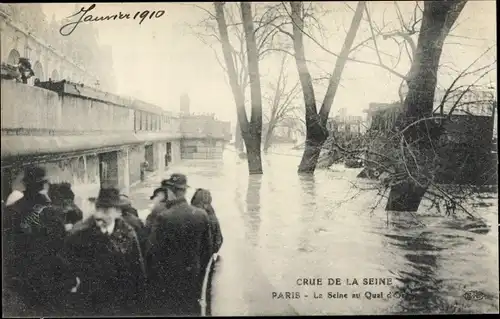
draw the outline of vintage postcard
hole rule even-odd
[[[496,1],[448,1],[350,1],[110,3],[24,3],[0,4],[1,77],[1,141],[3,300],[3,317],[158,316],[250,316],[470,314],[499,313]]]

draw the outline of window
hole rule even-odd
[[[87,171],[86,171],[88,183],[97,183],[99,180],[99,160],[97,156],[95,155],[87,155],[86,160],[86,165]]]
[[[184,146],[184,151],[187,153],[196,153],[197,151],[197,146]]]
[[[102,184],[104,178],[105,180],[108,175],[108,164],[105,162],[100,162],[100,164],[101,170],[100,168],[101,174],[101,182]]]
[[[25,50],[24,55],[25,58],[30,59],[31,48],[29,46],[25,46]]]

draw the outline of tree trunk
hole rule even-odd
[[[363,11],[366,5],[364,1],[359,1],[355,13],[341,51],[335,65],[334,71],[330,79],[328,88],[321,108],[318,115],[317,112],[313,86],[310,74],[307,67],[304,48],[302,31],[304,27],[302,13],[302,2],[290,2],[292,11],[294,44],[295,54],[295,58],[300,80],[302,86],[306,111],[306,144],[300,165],[299,164],[298,173],[314,173],[323,144],[328,137],[328,132],[326,126],[330,110],[340,82],[342,73],[355,38],[363,15]]]
[[[434,101],[435,90],[437,82],[437,73],[444,42],[450,28],[448,16],[453,16],[455,21],[462,8],[465,6],[465,2],[447,1],[429,1],[424,3],[424,9],[421,29],[419,34],[417,48],[413,64],[410,71],[411,77],[408,83],[408,92],[404,104],[405,113],[407,121],[415,121],[421,118],[432,116]]]
[[[424,195],[425,195],[426,189],[418,186],[413,183],[407,182],[406,181],[401,184],[391,187],[388,200],[386,207],[386,210],[395,211],[399,211],[416,212]]]
[[[240,2],[243,26],[247,48],[247,54],[249,75],[251,94],[251,110],[250,135],[246,138],[251,139],[251,143],[246,142],[249,170],[249,174],[262,174],[261,151],[262,127],[262,98],[260,78],[258,53],[255,36],[251,7],[251,3],[247,2]]]
[[[263,150],[266,154],[267,153],[271,145],[271,139],[272,131],[268,130],[265,137],[264,141]]]
[[[235,147],[239,152],[243,152],[244,150],[244,143],[242,137],[241,131],[239,123],[239,122],[238,118],[236,122],[235,141]]]
[[[313,173],[316,166],[319,154],[314,145],[316,145],[318,140],[322,142],[327,139],[327,135],[321,134],[323,132],[319,124],[316,105],[316,100],[311,76],[307,66],[304,47],[303,36],[302,31],[304,27],[302,12],[303,2],[295,2],[291,1],[291,15],[293,22],[293,42],[295,54],[295,60],[302,89],[305,107],[306,133],[306,144],[300,165],[298,171],[300,173]],[[320,134],[313,134],[313,132]]]
[[[262,174],[263,172],[262,168],[261,153],[260,149],[261,141],[254,138],[249,137],[249,138],[245,140],[245,144],[247,151],[247,157],[249,169],[249,174],[252,175]]]
[[[224,11],[224,2],[214,2],[215,12],[216,19],[219,31],[224,59],[227,69],[228,77],[236,107],[240,132],[245,144],[248,154],[254,154],[251,161],[251,156],[247,156],[250,174],[262,174],[262,165],[260,159],[260,146],[262,123],[262,104],[260,100],[254,101],[254,95],[260,95],[260,82],[257,78],[258,88],[258,92],[256,92],[255,85],[255,73],[249,77],[254,80],[252,91],[252,107],[251,122],[249,123],[246,113],[245,106],[245,99],[243,95],[243,91],[239,84],[232,54],[232,48],[230,43]],[[253,64],[256,57],[256,45],[251,54],[249,49],[249,62],[251,59]],[[255,72],[255,66],[248,66],[252,68],[251,71]],[[250,22],[252,21],[251,12],[249,12],[250,16]],[[255,37],[253,36],[253,42],[255,43]],[[251,26],[253,35],[253,24]],[[257,77],[258,75],[258,64],[257,66]]]
[[[425,1],[421,29],[419,35],[416,54],[410,71],[411,77],[408,82],[408,92],[404,102],[405,118],[404,124],[408,125],[423,118],[431,117],[434,105],[434,97],[437,80],[437,74],[444,41],[450,29],[465,5],[467,1]],[[392,187],[390,192],[386,210],[401,211],[417,211],[428,185],[417,186],[410,178],[405,182],[397,186]],[[420,123],[412,126],[404,133],[407,142],[416,146],[421,156],[418,160],[419,164],[425,166],[426,158],[433,156],[429,139],[439,138],[439,130],[432,130],[429,136],[429,127],[432,122],[422,120]],[[412,176],[418,176],[419,172],[413,171]]]

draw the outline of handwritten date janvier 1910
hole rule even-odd
[[[127,19],[139,20],[140,25],[145,19],[149,18],[149,20],[153,19],[153,18],[157,19],[161,17],[165,14],[165,10],[152,11],[146,10],[138,11],[134,14],[126,13],[119,12],[114,14],[103,16],[92,15],[88,13],[96,8],[96,4],[92,4],[89,8],[82,7],[79,11],[75,13],[68,17],[69,18],[75,17],[75,21],[67,23],[61,27],[59,31],[62,36],[67,36],[74,32],[80,23],[97,22],[101,21],[118,20],[129,20]]]

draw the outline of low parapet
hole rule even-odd
[[[103,91],[77,83],[72,82],[65,80],[55,82],[49,81],[37,83],[37,86],[57,93],[62,96],[67,95],[98,101],[123,107],[128,107],[132,108],[132,105],[141,106],[148,111],[160,112],[163,110],[158,107],[154,108],[150,106],[146,107],[134,100],[129,98],[120,96],[115,94]]]

